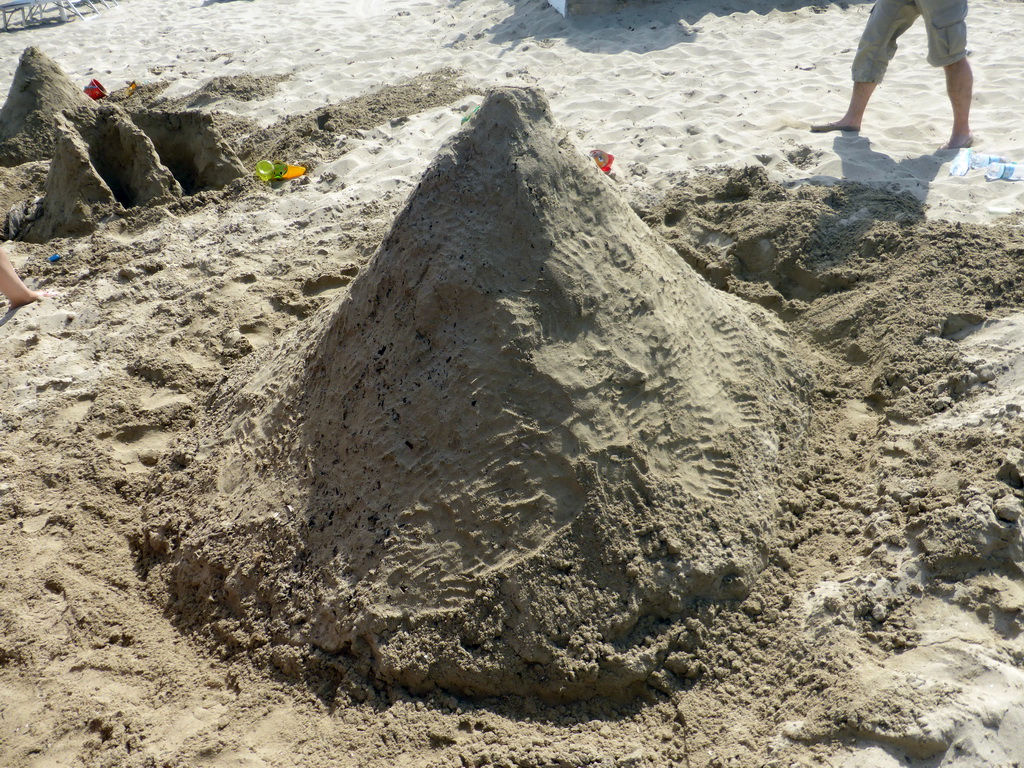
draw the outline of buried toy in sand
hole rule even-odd
[[[694,605],[743,599],[765,565],[778,510],[775,483],[782,466],[799,456],[808,419],[808,376],[775,318],[709,286],[639,220],[613,185],[573,148],[536,89],[499,89],[489,94],[476,117],[439,152],[371,261],[342,300],[261,359],[252,358],[222,390],[211,419],[178,448],[150,492],[149,521],[139,541],[140,561],[152,583],[163,583],[175,621],[245,649],[297,678],[309,672],[338,680],[357,677],[422,691],[438,687],[469,695],[535,694],[553,700],[635,695],[654,677],[685,673],[685,664],[662,665],[694,648]]]
[[[595,149],[590,151],[589,155],[595,162],[598,168],[603,172],[607,174],[611,172],[612,165],[614,161],[614,157],[613,155],[602,150]]]
[[[97,79],[92,79],[89,84],[85,86],[84,91],[90,98],[97,101],[107,97],[108,93],[102,84]]]

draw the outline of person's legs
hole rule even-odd
[[[951,103],[953,114],[953,126],[949,141],[939,149],[956,149],[970,146],[973,140],[969,124],[969,118],[973,89],[973,73],[967,59],[965,58],[944,67],[948,95]]]
[[[0,290],[9,300],[11,309],[36,301],[44,296],[40,293],[29,289],[17,275],[5,250],[0,246]]]
[[[968,61],[966,16],[968,11],[966,0],[920,0],[927,27],[929,49],[928,60],[930,64],[944,68],[947,93],[952,107],[953,123],[949,140],[938,149],[956,149],[970,146],[973,141],[969,123],[969,117],[973,92],[973,73]]]
[[[918,18],[920,12],[914,0],[877,0],[862,34],[852,66],[853,91],[845,115],[837,121],[811,126],[811,132],[820,132],[840,130],[859,131],[866,107],[876,87],[882,81],[889,63],[897,51],[897,40]]]
[[[877,82],[859,82],[855,81],[847,111],[843,117],[836,121],[823,124],[812,125],[810,131],[815,132],[838,131],[859,131],[862,123],[864,113],[871,96],[878,84]]]
[[[940,149],[954,149],[970,146],[973,139],[969,125],[969,117],[973,88],[973,74],[968,61],[966,17],[968,13],[967,0],[916,0],[919,4],[925,22],[928,39],[928,61],[932,66],[944,68],[947,93],[952,107],[953,123],[950,138]]]

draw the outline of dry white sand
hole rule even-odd
[[[512,3],[490,1],[286,3],[256,0],[199,3],[192,0],[131,0],[86,20],[0,35],[0,83],[10,83],[21,49],[33,44],[57,59],[71,77],[84,85],[95,77],[112,89],[129,81],[173,80],[169,97],[189,94],[213,76],[288,74],[272,100],[248,103],[221,100],[208,106],[264,121],[313,109],[444,65],[463,70],[472,84],[538,84],[548,95],[556,115],[584,149],[602,148],[616,155],[620,175],[631,183],[663,188],[673,173],[705,167],[763,162],[775,177],[789,181],[844,179],[903,187],[927,202],[933,215],[982,222],[1021,208],[1024,184],[987,183],[978,171],[963,178],[948,177],[949,152],[933,152],[947,138],[951,115],[941,73],[925,63],[925,35],[920,23],[905,34],[886,81],[875,94],[861,134],[809,134],[808,124],[842,115],[849,91],[849,64],[871,5],[718,2],[652,3],[607,16],[565,19],[541,0]],[[968,33],[976,81],[973,123],[978,148],[1024,160],[1024,133],[1012,97],[1024,60],[1013,36],[1024,12],[1017,3],[972,2]],[[333,169],[349,185],[338,202],[406,192],[454,126],[448,109],[377,131]]]

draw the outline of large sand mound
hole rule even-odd
[[[230,645],[268,652],[278,667],[294,674],[311,662],[333,665],[352,655],[378,680],[422,690],[438,686],[468,694],[536,693],[556,699],[632,692],[673,656],[673,669],[692,644],[683,620],[700,601],[742,599],[766,561],[777,506],[773,487],[782,461],[798,452],[806,422],[807,377],[778,325],[767,313],[712,289],[636,217],[608,179],[572,147],[537,91],[505,89],[492,92],[470,125],[444,147],[394,223],[393,229],[343,302],[225,387],[215,421],[175,452],[178,472],[162,475],[166,492],[142,544],[146,565],[168,562],[169,601],[184,624],[205,623]]]

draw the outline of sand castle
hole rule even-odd
[[[24,50],[7,99],[0,113],[0,164],[16,165],[34,160],[51,160],[42,200],[25,202],[17,209],[18,227],[7,226],[18,239],[42,243],[52,238],[83,236],[93,231],[103,217],[138,206],[160,205],[185,195],[223,187],[247,173],[240,160],[220,136],[212,116],[193,112],[170,112],[140,109],[130,112],[114,103],[95,103],[71,82],[55,62],[35,47]]]
[[[293,666],[351,656],[375,679],[422,691],[436,687],[472,695],[537,694],[552,700],[630,694],[688,641],[680,621],[697,601],[740,600],[764,565],[773,530],[776,472],[799,449],[807,420],[807,378],[776,321],[756,308],[713,290],[636,217],[608,179],[566,139],[538,90],[503,89],[492,92],[470,124],[442,148],[349,295],[228,388],[199,444],[216,445],[195,458],[179,493],[160,501],[142,549],[151,563],[166,562],[173,611],[185,624],[229,621],[235,638],[260,636],[300,658]]]

